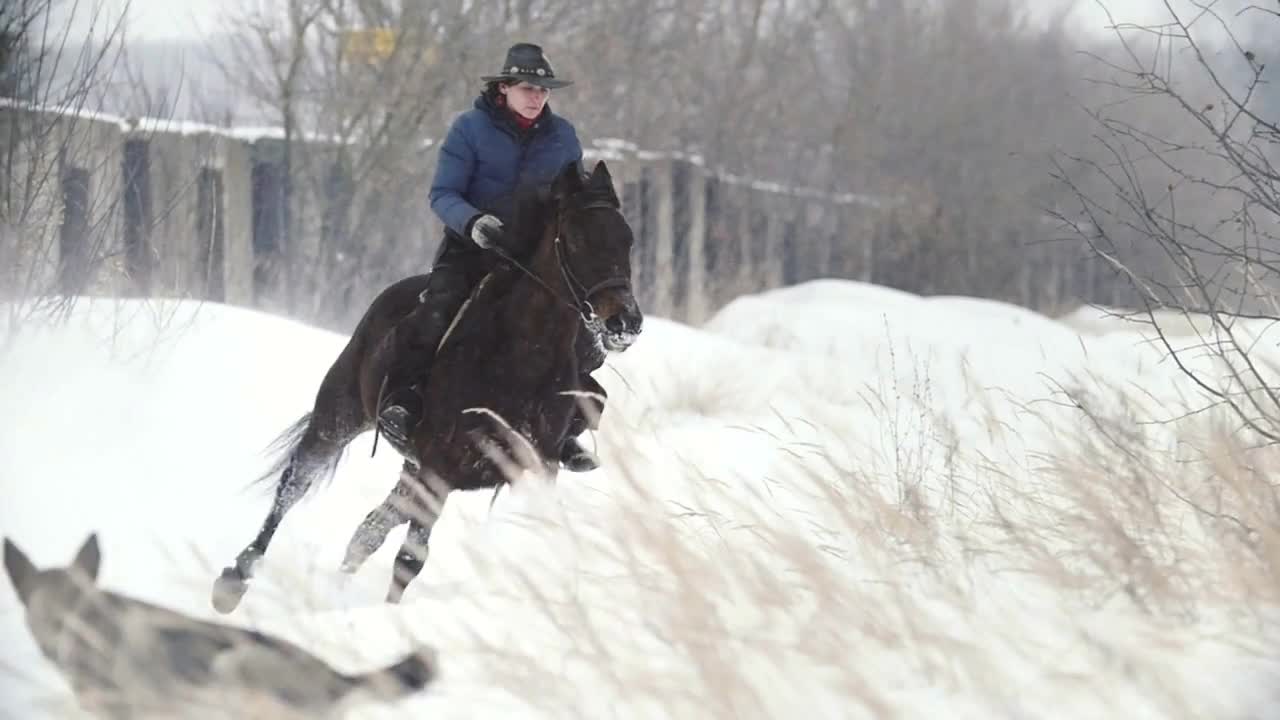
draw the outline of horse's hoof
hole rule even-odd
[[[212,604],[215,610],[222,614],[227,614],[235,610],[247,590],[248,582],[233,568],[228,567],[224,569],[219,577],[215,582],[212,594]]]
[[[569,438],[564,442],[560,460],[561,465],[567,470],[579,473],[588,472],[598,469],[600,465],[598,457],[591,451],[587,449],[575,438]]]
[[[562,466],[569,471],[577,473],[583,473],[593,471],[599,468],[600,464],[598,459],[594,454],[584,450],[582,453],[576,454],[561,460]]]
[[[347,574],[354,574],[359,570],[361,563],[357,561],[349,560],[344,560],[344,561],[339,568],[342,573]]]

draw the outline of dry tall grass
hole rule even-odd
[[[372,666],[418,643],[440,647],[441,684],[395,706],[357,705],[351,717],[862,717],[1065,717],[1256,718],[1273,712],[1280,695],[1276,616],[1279,511],[1273,480],[1280,450],[1254,442],[1223,407],[1193,412],[1207,397],[1183,386],[1136,335],[1087,340],[1075,356],[1063,344],[1044,365],[1017,365],[1020,350],[973,346],[959,353],[923,338],[907,344],[892,330],[833,338],[802,327],[777,346],[654,323],[656,339],[618,359],[599,374],[611,397],[598,440],[606,474],[561,477],[554,489],[529,481],[504,493],[490,513],[487,493],[450,499],[424,573],[399,608],[378,605],[391,560],[386,546],[351,583],[369,591],[367,606],[346,610],[328,594],[334,586],[322,552],[312,568],[273,566],[262,571],[263,593],[296,587],[293,609],[243,620],[303,643],[344,669]],[[352,527],[314,528],[337,553]],[[365,512],[346,490],[333,487],[353,514]],[[679,357],[663,360],[661,348],[684,347]]]

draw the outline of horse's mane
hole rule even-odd
[[[526,183],[519,186],[514,194],[512,218],[508,231],[517,233],[518,246],[532,252],[541,242],[544,228],[556,208],[556,202],[553,198],[550,185]],[[607,202],[619,208],[620,202],[614,190],[608,182],[588,182],[586,175],[579,170],[584,180],[584,188],[566,199],[571,207],[580,207],[599,202]]]
[[[520,186],[515,193],[512,217],[508,231],[517,234],[517,246],[531,252],[536,248],[541,241],[542,232],[555,205],[550,195],[550,188],[544,185],[527,183]]]
[[[506,224],[506,231],[514,234],[513,245],[522,249],[520,261],[527,261],[543,241],[543,234],[557,207],[557,201],[553,196],[551,185],[523,182],[513,193],[511,203],[512,210],[510,222]],[[620,208],[620,201],[610,182],[600,178],[593,181],[582,171],[580,166],[575,166],[583,180],[582,189],[569,195],[565,200],[570,207],[584,207],[591,204],[607,203]],[[501,260],[494,267],[490,282],[481,294],[491,300],[506,296],[517,281],[524,277],[524,270]]]

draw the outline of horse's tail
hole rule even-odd
[[[307,411],[275,437],[264,450],[264,455],[273,458],[269,467],[255,482],[260,483],[278,477],[291,461],[310,423],[312,415],[312,411]]]
[[[313,415],[312,411],[307,411],[275,437],[264,450],[264,454],[273,458],[267,470],[252,482],[256,485],[276,481],[282,477],[282,473],[292,464],[296,463],[294,473],[308,473],[312,482],[308,483],[308,487],[315,487],[317,481],[324,483],[332,479],[344,452],[326,453],[323,457],[311,458],[298,457],[297,452],[306,434]]]

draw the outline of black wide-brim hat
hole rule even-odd
[[[529,43],[517,43],[508,49],[502,69],[497,74],[480,77],[483,82],[499,81],[508,82],[518,82],[522,81],[549,89],[554,89],[571,85],[572,81],[556,78],[553,69],[540,46]]]

